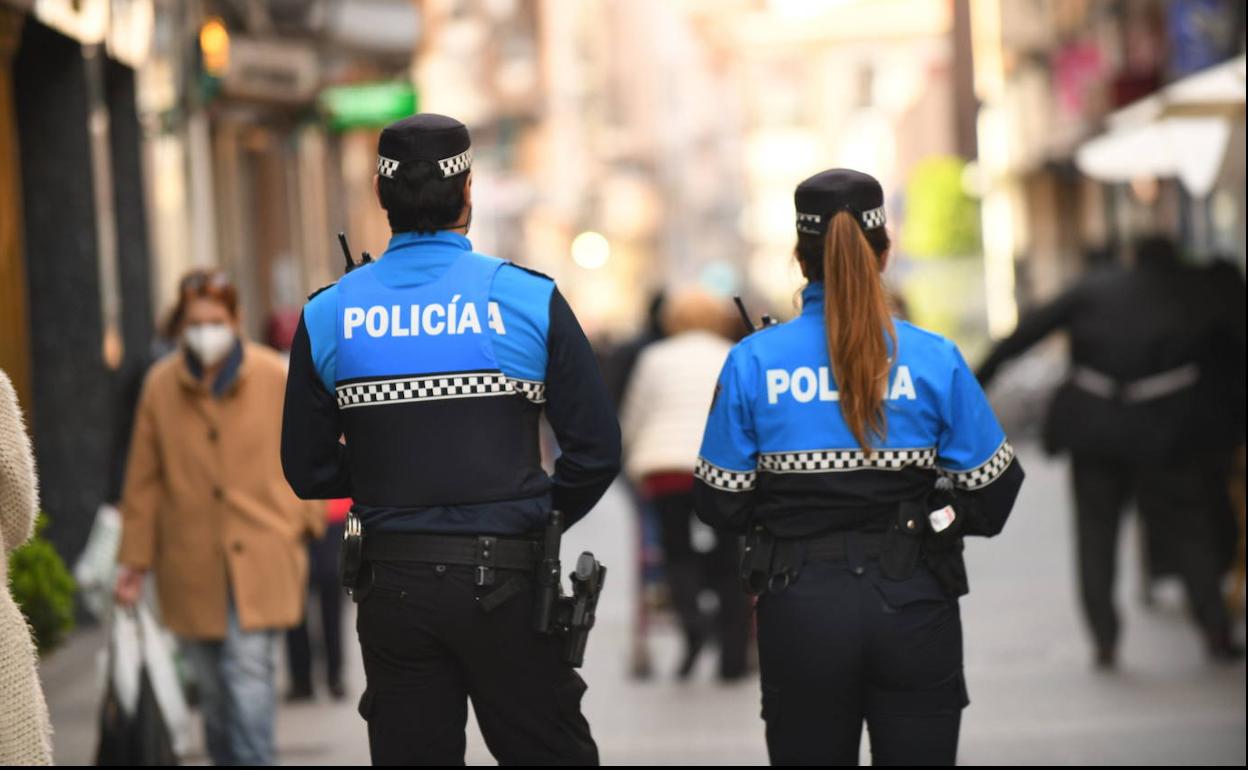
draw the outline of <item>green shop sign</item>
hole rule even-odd
[[[384,126],[392,122],[416,113],[418,101],[417,93],[410,83],[399,81],[388,81],[376,83],[356,84],[329,87],[322,90],[319,99],[320,106],[332,130],[341,131],[356,128],[372,128]]]

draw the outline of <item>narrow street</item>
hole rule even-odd
[[[993,541],[975,541],[968,548],[972,593],[963,602],[968,683],[973,703],[964,717],[960,757],[963,764],[1244,764],[1245,667],[1210,667],[1185,617],[1178,585],[1163,585],[1157,610],[1146,611],[1140,606],[1136,531],[1130,527],[1124,538],[1120,592],[1126,622],[1121,672],[1113,675],[1095,674],[1076,610],[1065,465],[1026,448],[1021,455],[1029,477],[1006,533]],[[713,681],[713,656],[704,656],[696,679],[682,686],[663,676],[642,684],[627,678],[634,576],[632,522],[621,495],[615,489],[565,543],[565,560],[583,549],[594,550],[611,569],[598,627],[592,637],[584,674],[590,686],[585,705],[605,764],[766,764],[756,680],[722,688]],[[98,690],[95,660],[103,635],[88,630],[42,665],[54,725],[57,763],[86,764],[93,758]],[[350,648],[352,699],[336,705],[323,694],[317,704],[283,707],[279,717],[279,751],[284,764],[365,764],[368,756],[365,726],[353,709],[363,681],[356,645]],[[671,674],[679,647],[674,631],[664,625],[651,635],[658,672]],[[492,762],[474,727],[467,760],[476,764]],[[198,749],[188,761],[207,761]],[[863,762],[870,761],[864,739]]]

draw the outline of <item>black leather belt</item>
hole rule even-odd
[[[475,568],[476,583],[480,586],[493,584],[493,571],[497,569],[508,570],[532,571],[540,558],[540,544],[532,540],[491,536],[454,536],[425,534],[388,533],[372,535],[364,540],[364,558],[369,561],[409,561],[423,563],[470,566]]]
[[[848,538],[855,538],[860,542],[864,557],[876,558],[884,551],[885,537],[884,533],[838,532],[809,538],[803,540],[805,561],[845,561],[849,554]]]

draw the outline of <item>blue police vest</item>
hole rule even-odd
[[[698,460],[697,477],[716,491],[753,495],[758,520],[801,519],[803,529],[851,529],[879,521],[877,515],[893,512],[898,502],[925,497],[939,474],[947,475],[958,488],[977,489],[995,480],[1011,462],[1014,453],[975,378],[952,342],[907,323],[896,321],[896,347],[890,350],[892,365],[884,391],[885,435],[875,437],[870,448],[861,447],[841,415],[837,386],[831,370],[822,315],[823,287],[816,283],[805,288],[803,313],[793,321],[752,334],[733,349],[721,375]]]
[[[499,307],[490,301],[490,288],[503,260],[466,251],[436,280],[422,286],[397,289],[385,286],[369,266],[352,271],[338,283],[336,326],[336,391],[349,457],[356,503],[369,506],[414,507],[479,503],[541,494],[549,484],[540,464],[538,425],[540,410],[500,368],[492,347],[491,329],[503,331]]]

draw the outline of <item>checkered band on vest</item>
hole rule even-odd
[[[821,450],[798,452],[766,453],[760,456],[759,465],[760,470],[772,473],[816,473],[861,470],[899,470],[910,467],[933,468],[936,463],[936,450],[932,448],[896,449],[868,452],[860,449],[848,450]]]
[[[544,404],[546,400],[545,394],[546,390],[545,382],[518,379],[509,379],[508,382],[514,391],[522,395],[531,402],[535,404]]]
[[[450,158],[439,160],[438,164],[445,179],[468,170],[471,166],[472,162],[472,149],[470,148],[464,152]]]
[[[399,166],[399,161],[387,158],[383,156],[378,156],[377,170],[379,175],[388,178],[393,178]]]
[[[721,468],[699,457],[695,469],[695,476],[710,486],[720,491],[739,492],[750,491],[754,489],[757,476],[756,471],[738,471]]]
[[[862,212],[860,221],[864,229],[873,229],[884,226],[886,222],[884,206]]]
[[[475,374],[425,376],[372,381],[337,386],[337,401],[340,409],[405,402],[510,395],[517,392],[506,376],[500,373],[481,373]]]
[[[1008,467],[1015,456],[1015,452],[1008,441],[1004,441],[1001,445],[987,461],[976,468],[964,471],[946,471],[956,486],[963,489],[974,490],[987,486],[997,479]]]

